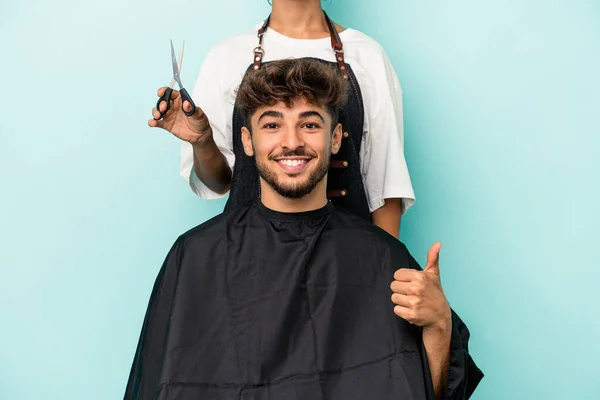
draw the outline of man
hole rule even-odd
[[[338,109],[344,102],[345,82],[334,70],[315,60],[299,59],[276,61],[247,76],[239,88],[238,101],[245,113],[246,125],[243,129],[243,145],[246,155],[254,157],[260,176],[260,199],[222,214],[178,237],[160,272],[152,294],[124,399],[310,399],[463,399],[469,397],[483,376],[468,354],[468,329],[449,307],[441,289],[437,259],[439,244],[430,251],[427,268],[422,272],[403,244],[376,226],[346,211],[335,209],[326,197],[327,175],[330,155],[339,149],[342,138],[342,127],[336,123]],[[390,282],[394,294],[390,303]]]

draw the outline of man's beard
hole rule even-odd
[[[294,182],[290,184],[286,184],[279,182],[276,173],[270,169],[256,157],[256,163],[259,176],[280,195],[287,198],[296,199],[302,198],[312,192],[319,182],[328,174],[331,149],[329,149],[325,157],[321,157],[316,167],[305,181],[301,182]],[[302,147],[294,151],[286,151],[269,159],[280,157],[290,157],[294,156],[299,157],[312,157],[317,155],[307,153]]]

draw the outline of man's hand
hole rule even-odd
[[[150,127],[158,127],[166,130],[182,140],[189,142],[193,145],[200,144],[211,136],[212,131],[207,117],[198,105],[194,114],[190,116],[186,116],[182,109],[180,92],[177,90],[173,90],[171,95],[170,106],[169,110],[165,113],[167,106],[164,100],[159,105],[160,111],[164,113],[163,118],[158,120],[152,119],[147,122]],[[152,108],[152,114],[153,118],[160,118],[160,113],[156,108]],[[190,112],[192,109],[191,103],[185,101],[183,105],[186,111]],[[157,94],[159,98],[166,92],[166,86],[159,89]]]
[[[452,313],[442,289],[439,268],[439,254],[441,247],[441,243],[437,242],[429,250],[425,269],[421,271],[409,269],[400,269],[395,272],[391,288],[393,292],[392,300],[396,305],[394,309],[395,314],[413,324],[423,327],[423,342],[427,356],[435,394],[437,399],[443,399],[447,381],[450,358],[450,353],[452,322]]]
[[[394,310],[395,314],[409,322],[421,327],[445,331],[451,326],[451,310],[444,293],[441,284],[439,266],[439,254],[441,247],[441,243],[437,242],[429,250],[425,269],[421,271],[410,269],[400,269],[395,272],[391,288],[393,292],[392,301],[395,305]]]

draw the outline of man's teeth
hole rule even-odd
[[[280,160],[282,161],[279,161],[287,166],[295,167],[302,164],[306,163],[307,160],[302,159],[300,160]]]

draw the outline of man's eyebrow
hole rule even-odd
[[[324,124],[325,122],[325,121],[323,117],[319,112],[315,111],[304,111],[306,112],[302,112],[299,116],[301,119],[310,117],[315,116],[319,117]]]
[[[282,113],[277,111],[267,110],[260,116],[257,122],[261,122],[259,121],[264,117],[268,117],[283,118],[283,114]]]

